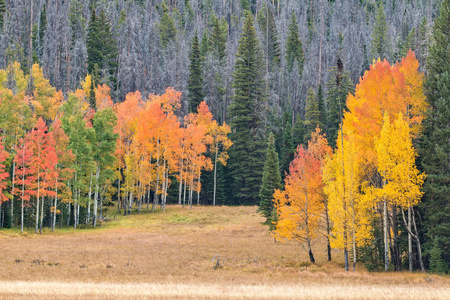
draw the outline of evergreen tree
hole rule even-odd
[[[326,130],[329,147],[335,148],[339,128],[344,111],[347,109],[346,104],[346,99],[348,94],[355,90],[351,81],[349,72],[345,71],[343,64],[340,58],[338,57],[337,66],[330,69],[330,77],[329,81],[326,85],[327,89],[327,102],[326,125]]]
[[[91,108],[95,111],[97,110],[96,105],[95,88],[94,84],[94,80],[92,79],[91,78],[91,82],[89,94],[89,104]]]
[[[326,123],[326,114],[325,107],[324,96],[323,91],[322,84],[319,84],[317,95],[317,98],[320,115],[319,119],[321,124],[322,124],[321,130],[324,131]]]
[[[289,170],[289,166],[291,162],[294,158],[294,155],[296,146],[294,146],[293,139],[292,125],[291,122],[287,121],[284,128],[283,132],[282,141],[280,149],[280,165],[281,175],[284,180],[285,173],[286,174]]]
[[[435,21],[433,32],[432,43],[429,50],[430,54],[427,61],[428,75],[425,82],[425,91],[430,108],[423,123],[423,134],[420,144],[419,151],[422,169],[427,175],[424,187],[424,193],[422,207],[425,213],[426,234],[430,242],[426,245],[428,249],[433,248],[431,240],[439,244],[435,247],[442,249],[442,260],[445,264],[446,270],[450,270],[450,225],[450,139],[450,54],[448,47],[450,39],[450,0],[443,0],[439,16]]]
[[[221,23],[217,17],[213,14],[212,21],[212,27],[211,36],[209,40],[210,44],[209,46],[216,58],[219,62],[223,63],[226,54],[227,32],[227,28],[226,23]]]
[[[273,196],[275,189],[281,189],[281,176],[279,168],[279,162],[278,155],[275,148],[275,141],[274,137],[271,132],[268,139],[267,153],[266,151],[266,158],[263,171],[262,184],[259,193],[260,201],[258,210],[266,219],[264,224],[268,225],[272,225],[272,219],[274,207],[273,202]]]
[[[39,29],[38,36],[39,40],[38,45],[38,49],[37,54],[39,58],[42,58],[43,52],[43,47],[45,32],[47,28],[47,22],[46,5],[44,4],[42,9],[41,12],[39,22]]]
[[[4,0],[0,0],[0,32],[3,31],[4,19],[4,14],[6,11],[6,7],[5,2]]]
[[[372,46],[371,50],[372,58],[375,59],[381,58],[381,59],[385,58],[389,58],[389,43],[387,31],[386,15],[381,1],[378,6],[376,11],[375,22],[372,33]]]
[[[93,74],[95,73],[95,65],[97,65],[100,73],[100,80],[104,83],[110,85],[113,90],[116,88],[116,80],[114,74],[118,66],[116,60],[118,53],[117,46],[117,42],[112,35],[110,23],[104,11],[102,9],[97,17],[95,9],[94,7],[91,12],[91,17],[89,25],[86,44],[88,57],[87,60],[87,67],[88,73]],[[102,82],[95,81],[94,84],[99,84]]]
[[[280,66],[280,47],[278,39],[278,30],[277,30],[273,14],[271,10],[267,5],[268,4],[264,2],[263,6],[258,15],[257,19],[262,38],[263,50],[265,54],[266,58],[266,66],[269,72],[273,71]]]
[[[169,42],[174,40],[176,36],[176,29],[175,24],[173,19],[169,14],[167,7],[166,7],[164,2],[163,1],[162,6],[163,13],[161,17],[159,28],[160,37],[163,48],[166,48]]]
[[[306,100],[305,115],[305,125],[306,131],[304,137],[305,141],[310,139],[312,131],[313,133],[317,126],[324,127],[320,120],[321,118],[321,113],[319,109],[319,103],[314,92],[311,87],[308,91],[308,95]]]
[[[298,23],[294,12],[292,12],[289,24],[288,31],[286,55],[286,60],[287,68],[289,73],[292,71],[295,61],[297,61],[299,70],[300,76],[302,75],[304,62],[303,48],[302,43],[299,37]]]
[[[236,197],[237,202],[243,204],[257,204],[259,197],[259,190],[261,184],[265,150],[264,143],[264,125],[266,117],[266,92],[265,88],[266,84],[264,77],[265,69],[262,51],[257,38],[252,16],[248,13],[244,22],[242,34],[239,43],[236,59],[233,85],[235,89],[235,93],[233,101],[230,107],[232,133],[231,138],[234,145],[230,150],[230,174],[233,180],[233,193]]]
[[[204,62],[206,56],[210,49],[209,42],[209,40],[208,35],[206,29],[203,34],[200,46],[200,54],[202,62]]]
[[[303,140],[305,134],[304,123],[302,119],[298,113],[295,118],[295,124],[292,131],[293,146],[294,150],[294,152],[298,145],[303,144],[304,140],[304,138]]]
[[[448,271],[442,256],[441,244],[439,241],[439,237],[435,237],[433,240],[433,246],[429,252],[430,256],[429,263],[430,261],[430,271],[437,273],[447,273]]]
[[[190,62],[190,72],[188,84],[189,112],[196,112],[198,105],[204,100],[203,85],[202,71],[201,64],[201,60],[199,42],[197,32],[194,37],[191,49]]]

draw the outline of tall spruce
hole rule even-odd
[[[101,82],[94,82],[95,84],[104,83],[110,85],[112,89],[115,89],[116,80],[114,75],[118,67],[117,60],[118,51],[117,48],[117,42],[111,31],[111,25],[104,11],[102,9],[98,15],[97,15],[94,7],[91,12],[91,17],[88,30],[86,44],[88,57],[87,60],[87,69],[88,73],[93,74],[96,72],[96,64],[98,67]]]
[[[299,37],[299,32],[298,23],[294,12],[292,12],[289,24],[288,31],[286,50],[286,61],[288,72],[292,72],[295,61],[297,61],[300,75],[301,76],[303,71],[304,61],[303,46],[301,41]]]
[[[4,20],[4,15],[6,11],[6,7],[5,2],[4,0],[0,0],[0,32],[4,31],[3,30]]]
[[[342,60],[338,57],[337,65],[329,70],[330,74],[330,78],[328,83],[326,83],[327,92],[326,103],[327,108],[326,117],[326,130],[328,142],[331,148],[336,148],[336,144],[341,118],[346,110],[346,99],[348,94],[354,91],[354,87],[351,81],[349,72],[345,71]]]
[[[266,99],[266,82],[264,76],[265,71],[264,56],[259,44],[251,13],[246,15],[236,57],[235,70],[233,76],[235,93],[233,101],[230,107],[232,133],[231,138],[234,145],[230,150],[230,174],[233,180],[232,187],[236,203],[256,205],[259,201],[259,190],[261,184],[265,152],[265,141]]]
[[[224,20],[220,21],[214,14],[212,20],[212,28],[211,35],[209,41],[210,44],[209,47],[212,51],[213,54],[217,60],[221,63],[223,63],[226,56],[227,31],[227,24]],[[203,44],[203,39],[202,42]]]
[[[383,6],[381,0],[377,8],[375,17],[375,21],[372,33],[372,44],[371,53],[373,59],[384,58],[389,58],[389,43],[387,29],[386,14]]]
[[[169,43],[170,42],[174,40],[176,36],[176,29],[174,21],[172,17],[169,13],[169,11],[167,7],[163,1],[162,3],[162,14],[159,26],[159,31],[161,42],[163,48],[166,48]]]
[[[203,88],[202,67],[198,35],[197,36],[197,32],[194,36],[191,49],[190,60],[190,64],[189,68],[190,72],[188,83],[189,112],[196,112],[199,104],[203,101],[204,97]]]
[[[280,67],[281,56],[280,51],[280,45],[278,39],[278,31],[275,23],[274,16],[269,6],[265,1],[262,8],[259,12],[257,18],[259,28],[261,32],[263,48],[265,54],[266,60],[266,65],[268,72],[272,72]]]
[[[266,156],[264,167],[261,187],[259,193],[260,200],[259,205],[258,211],[266,218],[265,224],[269,226],[272,231],[274,228],[273,221],[273,212],[274,208],[273,201],[273,196],[275,189],[281,189],[281,176],[279,166],[279,162],[278,155],[275,148],[275,141],[274,137],[272,133],[269,134]]]
[[[427,176],[424,186],[424,193],[422,207],[425,213],[426,234],[429,242],[424,246],[438,254],[441,249],[441,259],[447,271],[450,271],[450,219],[450,124],[450,53],[448,49],[450,41],[450,0],[443,0],[439,15],[434,24],[432,40],[427,61],[427,67],[428,75],[425,81],[425,90],[428,103],[430,107],[423,124],[423,135],[420,143],[419,152],[421,159],[421,165]],[[435,266],[441,265],[437,260],[435,253],[433,258]]]

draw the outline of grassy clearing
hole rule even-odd
[[[418,273],[369,273],[361,266],[357,265],[357,272],[343,272],[343,253],[333,250],[333,262],[326,262],[326,246],[322,240],[312,247],[318,264],[310,266],[307,253],[298,245],[292,242],[274,243],[255,207],[195,207],[191,210],[169,205],[165,212],[151,213],[147,212],[126,217],[115,215],[112,209],[107,214],[108,221],[101,228],[76,230],[66,229],[52,233],[47,229],[43,235],[19,234],[17,230],[0,230],[0,265],[0,297],[45,297],[50,294],[59,298],[76,298],[81,296],[121,298],[146,297],[161,299],[177,297],[186,298],[220,298],[224,299],[269,298],[334,298],[398,299],[413,298],[443,299],[450,297],[450,278]],[[20,288],[23,282],[37,286],[31,289]]]

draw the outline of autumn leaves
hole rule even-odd
[[[150,190],[154,190],[152,205],[153,210],[160,204],[163,211],[167,200],[168,188],[171,183],[171,176],[175,176],[179,185],[178,190],[178,204],[188,205],[192,205],[194,201],[194,192],[199,193],[201,188],[201,171],[215,169],[218,161],[225,165],[228,157],[226,152],[232,144],[227,137],[230,131],[229,126],[225,124],[221,126],[214,120],[205,102],[200,103],[197,113],[192,113],[186,116],[182,126],[174,112],[180,107],[180,99],[181,93],[169,88],[162,96],[150,95],[146,104],[142,101],[141,96],[138,92],[128,95],[124,101],[116,106],[118,118],[117,130],[119,134],[117,153],[119,174],[125,174],[125,179],[119,180],[124,192],[118,195],[129,213],[135,198],[140,210],[144,196],[150,197]],[[212,154],[210,158],[205,155],[208,151]]]
[[[360,80],[354,95],[350,94],[347,98],[347,107],[334,151],[320,141],[325,140],[319,129],[313,134],[307,149],[300,145],[285,180],[285,191],[275,191],[274,201],[278,214],[276,235],[301,242],[310,254],[310,260],[314,262],[311,247],[313,240],[327,228],[328,236],[332,247],[344,250],[346,267],[348,271],[349,250],[353,259],[353,270],[356,263],[357,249],[373,239],[372,232],[373,226],[383,226],[385,242],[385,260],[387,268],[389,263],[389,232],[396,223],[396,211],[401,210],[409,235],[415,238],[417,234],[414,230],[414,221],[411,216],[411,208],[417,204],[422,194],[421,189],[425,175],[419,173],[415,165],[416,152],[413,146],[413,138],[417,136],[426,107],[425,99],[422,88],[422,74],[417,71],[418,63],[412,51],[402,61],[392,66],[386,61],[376,61]],[[382,225],[378,220],[377,215],[383,217]],[[405,212],[407,209],[409,217],[406,221]],[[416,240],[420,250],[420,241]]]
[[[81,88],[69,93],[66,100],[45,79],[38,65],[34,65],[30,75],[23,75],[19,64],[14,64],[7,70],[0,70],[0,127],[4,136],[0,143],[0,205],[6,202],[11,213],[8,227],[19,223],[23,232],[24,223],[35,222],[35,232],[42,231],[43,226],[51,226],[53,230],[57,222],[76,228],[80,224],[95,224],[102,215],[102,205],[107,199],[118,198],[118,209],[129,214],[134,203],[139,212],[144,202],[155,210],[158,204],[164,210],[170,185],[176,180],[179,185],[178,203],[193,205],[195,194],[201,191],[201,175],[203,170],[215,170],[218,163],[225,165],[228,159],[227,151],[233,143],[227,137],[231,129],[226,124],[220,125],[214,120],[205,102],[200,104],[196,113],[192,113],[182,119],[176,114],[181,105],[181,93],[169,87],[163,95],[150,95],[145,101],[138,91],[127,95],[125,101],[114,105],[110,95],[110,88],[105,85],[94,86],[89,74],[81,84]]]

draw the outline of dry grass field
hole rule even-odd
[[[312,266],[307,263],[309,255],[295,242],[274,243],[255,207],[195,207],[191,210],[175,206],[168,206],[166,212],[146,213],[126,217],[109,214],[110,221],[105,223],[102,228],[77,230],[65,229],[52,233],[47,229],[42,235],[22,234],[16,230],[0,230],[0,299],[76,299],[80,298],[103,299],[323,299],[450,299],[450,278],[418,273],[369,273],[359,264],[356,272],[343,272],[342,253],[333,251],[333,263],[326,262],[326,248],[324,242],[318,242],[313,248],[317,264]]]

